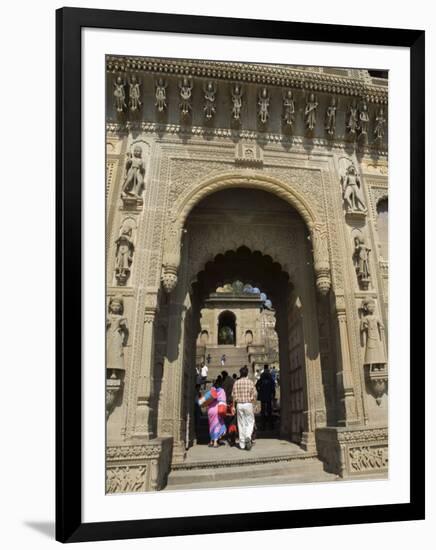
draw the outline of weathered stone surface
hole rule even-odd
[[[186,451],[195,441],[193,408],[196,362],[207,349],[205,330],[218,351],[218,313],[234,308],[236,341],[252,366],[267,359],[262,322],[268,315],[226,302],[220,310],[205,306],[206,295],[237,280],[260,288],[272,301],[271,327],[280,374],[281,436],[322,459],[326,470],[342,477],[385,476],[387,471],[388,353],[385,335],[380,333],[383,361],[368,361],[368,325],[372,336],[388,327],[388,259],[381,252],[384,237],[377,226],[380,202],[387,200],[387,82],[362,70],[156,59],[108,56],[107,61],[107,154],[106,163],[108,304],[112,301],[123,303],[123,313],[110,311],[107,374],[107,492],[136,492],[162,489],[172,465],[186,463]],[[371,314],[361,305],[371,303]]]

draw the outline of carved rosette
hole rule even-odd
[[[309,227],[311,236],[314,260],[314,267],[316,279],[316,285],[318,292],[322,295],[326,295],[329,291],[331,287],[331,278],[328,245],[328,239],[327,228],[324,223],[317,222],[315,223],[311,223]]]

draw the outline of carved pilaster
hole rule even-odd
[[[137,396],[135,422],[134,437],[151,438],[154,436],[154,423],[153,412],[151,408],[152,390],[152,378],[154,362],[154,344],[155,320],[158,309],[158,295],[157,291],[147,292],[145,299],[145,306],[142,347],[143,349],[137,386]]]
[[[342,394],[341,399],[343,406],[343,418],[339,420],[339,424],[347,426],[359,423],[357,412],[356,401],[353,380],[351,362],[351,357],[349,343],[349,338],[347,326],[347,320],[344,296],[336,296],[336,301],[335,306],[338,325],[338,353],[341,360],[340,369],[337,374],[339,387]]]

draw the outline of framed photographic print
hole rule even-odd
[[[424,222],[424,31],[64,8],[57,13],[57,539],[64,542],[283,528],[424,518],[424,411],[423,384]]]

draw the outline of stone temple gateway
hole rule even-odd
[[[318,461],[324,471],[342,478],[386,477],[388,468],[388,253],[387,248],[388,204],[387,123],[388,80],[386,76],[363,70],[107,56],[107,84],[106,119],[107,274],[107,365],[106,396],[107,442],[106,456],[108,493],[163,490],[173,472],[195,469],[186,459],[195,443],[193,416],[196,366],[208,349],[233,346],[253,360],[275,362],[280,371],[280,439],[298,446],[299,460]],[[235,282],[264,292],[273,306],[265,308],[257,293],[225,292]],[[293,457],[266,455],[261,459],[265,467],[280,460],[292,471]],[[263,324],[274,341],[265,346]],[[274,358],[261,356],[276,350]]]

